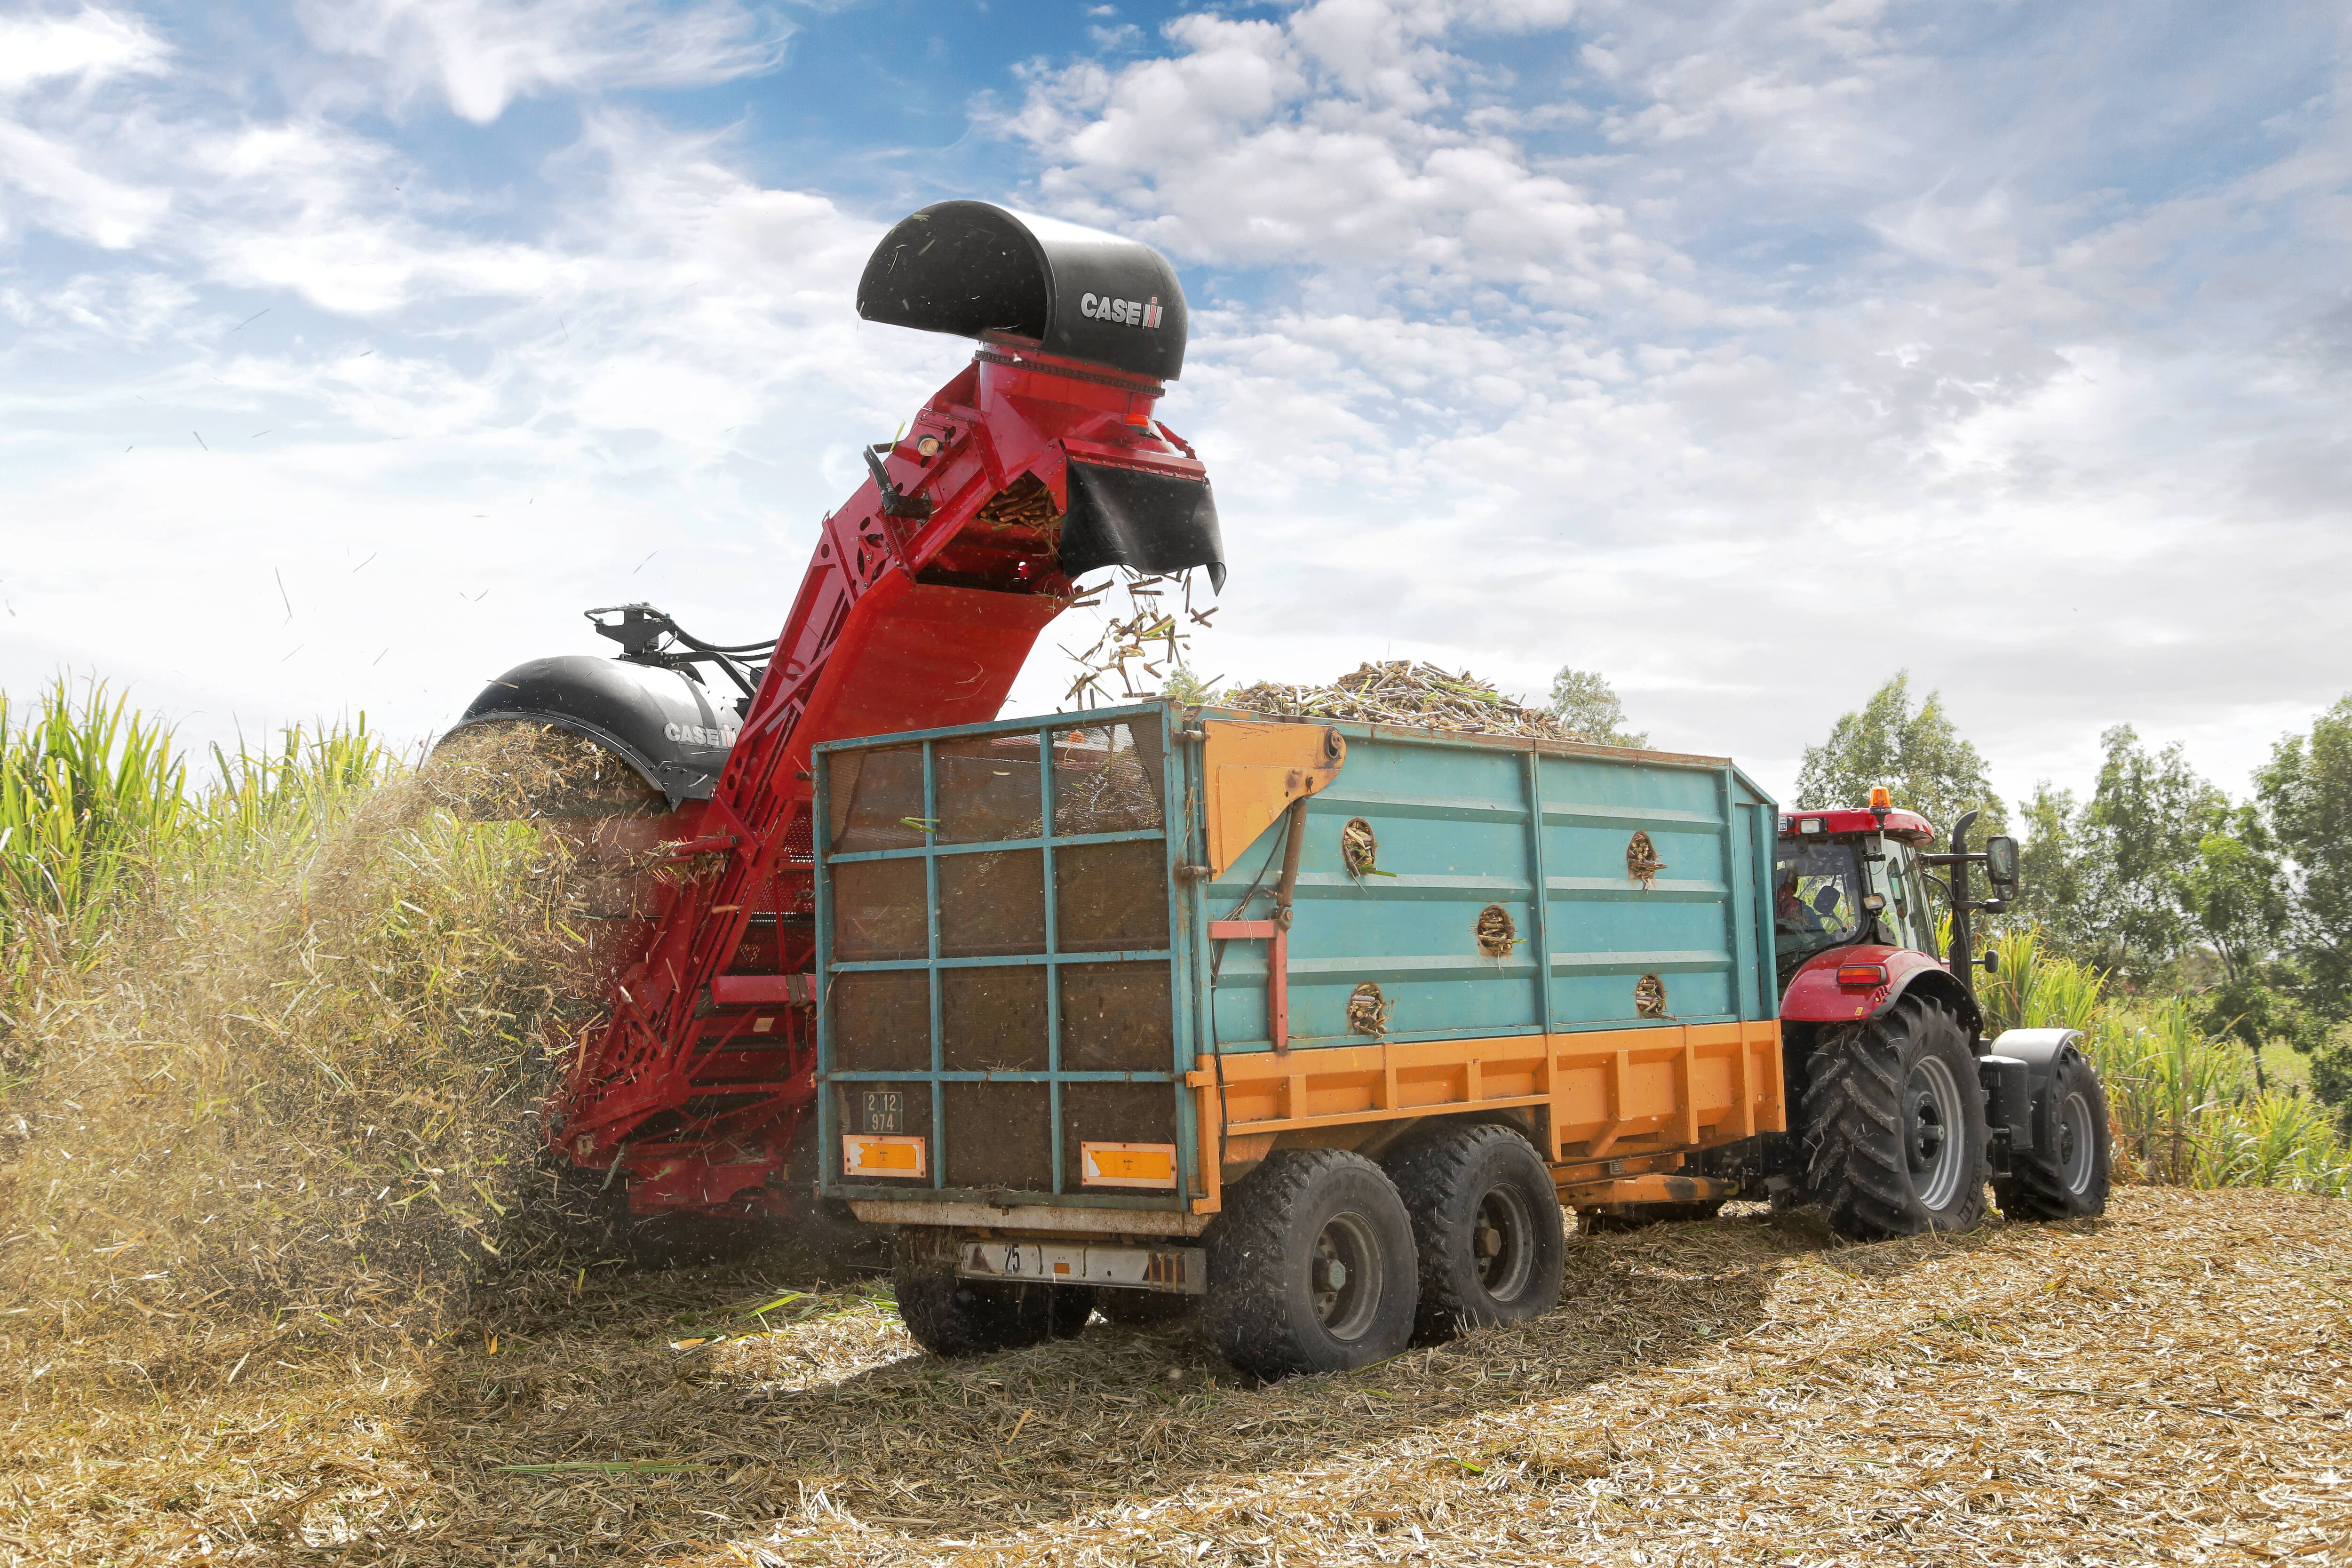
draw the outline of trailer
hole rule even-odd
[[[965,1354],[1070,1333],[1094,1312],[1139,1321],[1199,1305],[1224,1356],[1264,1375],[1359,1366],[1467,1327],[1533,1317],[1557,1300],[1564,1258],[1563,1205],[1599,1213],[1721,1198],[1729,1184],[1687,1169],[1694,1153],[1786,1128],[1769,889],[1775,805],[1727,759],[1258,715],[1155,702],[825,743],[814,748],[818,1160],[823,1191],[870,1223],[898,1226],[897,1293],[909,1331],[932,1351]]]

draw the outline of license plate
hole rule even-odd
[[[904,1091],[866,1091],[863,1095],[865,1131],[877,1134],[899,1134],[904,1132]]]

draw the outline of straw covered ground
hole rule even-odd
[[[651,1272],[616,1263],[644,1234],[538,1157],[537,1105],[601,995],[600,935],[645,846],[627,781],[511,735],[413,773],[352,733],[224,761],[219,785],[193,795],[158,761],[155,821],[114,847],[70,837],[106,815],[60,793],[50,836],[1,867],[0,1147],[0,1563],[716,1564],[955,1563],[2181,1562],[2352,1559],[2351,1232],[2341,1199],[2273,1190],[2123,1186],[2104,1222],[1847,1247],[1804,1216],[1760,1213],[1574,1243],[1562,1304],[1546,1318],[1347,1375],[1260,1386],[1234,1377],[1188,1328],[1139,1334],[1097,1321],[1074,1341],[957,1364],[917,1353],[877,1280],[816,1279],[781,1246],[724,1268]],[[2133,1169],[2212,1180],[2206,1165],[2152,1155],[2195,1140],[2163,1103],[2200,1104],[2204,1081],[2154,1047],[2109,1058],[2119,1087]],[[2020,980],[2021,1016],[2049,1021],[2056,1005]],[[533,823],[499,792],[525,787],[556,822]],[[106,870],[79,903],[58,867]]]
[[[2352,1559],[2351,1233],[2340,1201],[2277,1192],[2128,1188],[2105,1221],[1848,1247],[1802,1216],[1760,1213],[1574,1243],[1563,1303],[1546,1318],[1350,1374],[1255,1387],[1233,1377],[1187,1329],[1138,1334],[1096,1321],[1076,1341],[957,1364],[917,1353],[873,1283],[784,1299],[795,1281],[751,1268],[637,1274],[610,1268],[518,1272],[474,1289],[467,1318],[433,1332],[324,1325],[290,1304],[269,1325],[155,1313],[102,1336],[22,1314],[4,1321],[7,1407],[0,1416],[0,1550],[12,1563],[382,1562],[422,1563],[1938,1562],[2199,1563]]]

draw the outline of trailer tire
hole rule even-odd
[[[1124,1328],[1140,1330],[1156,1329],[1183,1321],[1198,1312],[1201,1297],[1170,1292],[1112,1288],[1097,1289],[1095,1309],[1110,1323]]]
[[[1821,1205],[1834,1229],[1852,1239],[1870,1241],[1936,1231],[1971,1230],[1986,1217],[1987,1133],[1984,1096],[1967,1032],[1952,1010],[1935,1001],[1915,994],[1869,1021],[1822,1033],[1811,1056],[1802,1103],[1808,1200]]]
[[[2095,1216],[2105,1213],[2110,1184],[2111,1142],[2106,1098],[2095,1067],[2070,1047],[2060,1053],[2048,1092],[2052,1106],[2050,1122],[2057,1146],[2046,1154],[2040,1152],[2012,1156],[2011,1173],[1994,1182],[1994,1198],[2004,1215],[2018,1221],[2052,1221]]]
[[[1264,1378],[1350,1370],[1386,1359],[1406,1349],[1413,1333],[1418,1271],[1412,1223],[1394,1184],[1377,1164],[1353,1152],[1325,1148],[1276,1152],[1230,1193],[1223,1212],[1206,1234],[1210,1284],[1203,1309],[1204,1325],[1222,1355],[1234,1367]]]
[[[926,1350],[943,1357],[957,1358],[1030,1346],[1078,1334],[1094,1310],[1093,1288],[997,1282],[960,1278],[952,1257],[917,1257],[903,1249],[892,1275],[899,1315],[909,1334]]]
[[[1536,1318],[1558,1303],[1565,1265],[1565,1222],[1550,1172],[1530,1144],[1513,1129],[1490,1123],[1443,1130],[1414,1141],[1386,1163],[1411,1219],[1418,1258],[1418,1298],[1413,1337],[1416,1343],[1435,1343],[1475,1329]]]

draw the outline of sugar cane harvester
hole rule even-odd
[[[943,201],[908,216],[885,235],[860,278],[856,305],[863,319],[979,340],[972,361],[918,410],[899,438],[866,450],[869,479],[826,520],[780,637],[772,644],[709,644],[646,605],[588,613],[622,648],[617,660],[571,655],[529,661],[489,684],[442,743],[489,727],[543,726],[556,744],[584,742],[623,787],[574,789],[544,815],[565,818],[592,855],[642,862],[650,847],[667,871],[607,900],[609,1013],[579,1043],[544,1117],[550,1148],[619,1192],[635,1215],[792,1213],[786,1175],[814,1093],[811,747],[824,741],[993,719],[1042,629],[1077,597],[1076,579],[1104,566],[1225,575],[1216,510],[1203,465],[1153,411],[1184,361],[1188,314],[1178,278],[1160,254],[1134,241],[972,201]]]

